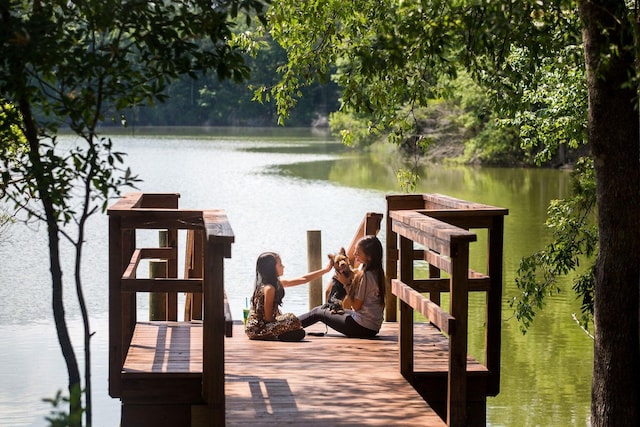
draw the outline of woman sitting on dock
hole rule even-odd
[[[264,252],[257,258],[255,288],[251,301],[251,305],[246,324],[245,331],[249,339],[272,339],[276,338],[282,341],[301,341],[305,336],[305,332],[301,325],[300,320],[292,313],[281,314],[280,307],[285,293],[284,288],[303,284],[315,279],[330,271],[334,264],[330,261],[324,269],[314,271],[295,279],[280,279],[284,272],[284,266],[279,255],[273,252]]]
[[[361,263],[361,267],[354,275],[353,281],[350,285],[346,276],[338,274],[337,278],[349,289],[348,294],[351,301],[352,309],[348,309],[341,313],[332,313],[330,308],[316,307],[306,314],[299,316],[303,328],[321,321],[333,329],[349,337],[367,338],[374,337],[378,333],[383,321],[383,314],[385,302],[385,276],[382,264],[382,244],[376,236],[366,236],[358,241],[354,255],[357,263]]]

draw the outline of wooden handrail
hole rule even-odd
[[[485,363],[488,370],[488,376],[485,383],[486,395],[495,395],[499,393],[500,371],[500,347],[502,284],[502,257],[504,225],[504,216],[509,213],[506,209],[462,200],[439,194],[387,195],[387,214],[386,271],[389,281],[388,285],[386,314],[387,320],[395,320],[396,304],[399,300],[401,371],[407,378],[413,374],[413,311],[418,310],[436,326],[446,333],[445,328],[449,326],[449,361],[447,393],[447,421],[449,425],[466,425],[466,374],[467,332],[468,292],[486,292],[485,351]],[[469,269],[469,245],[477,239],[475,233],[468,231],[475,228],[488,229],[487,273],[477,272]],[[428,264],[429,277],[425,279],[415,279],[413,260],[425,260]],[[450,314],[438,306],[442,292],[449,292]],[[450,273],[448,278],[441,278],[441,272]],[[422,296],[423,292],[429,292],[429,298]]]
[[[164,278],[122,278],[121,285],[122,292],[179,292],[202,293],[203,281],[202,279],[186,279]]]
[[[427,248],[437,257],[443,260],[442,255],[447,256],[456,256],[455,251],[458,243],[470,242],[478,240],[476,234],[423,214],[413,211],[391,211],[390,216],[393,224],[392,228],[394,232],[407,238]],[[451,268],[443,265],[442,269]]]
[[[500,377],[500,368],[502,312],[502,286],[504,223],[504,216],[508,215],[508,209],[458,199],[440,194],[393,194],[387,196],[386,270],[388,283],[387,300],[385,317],[387,321],[396,321],[396,296],[391,292],[390,279],[397,277],[399,255],[398,236],[392,229],[393,218],[400,212],[411,212],[410,216],[421,222],[420,214],[465,230],[476,229],[487,229],[486,272],[480,273],[468,269],[468,291],[486,291],[485,346],[484,360],[489,372],[487,383],[487,393],[494,396],[499,393]],[[441,292],[447,292],[448,282],[440,277],[440,270],[450,270],[449,260],[441,257],[437,250],[428,251],[418,248],[406,247],[404,256],[410,256],[416,260],[422,259],[429,263],[429,279],[415,280],[408,284],[420,292],[429,292],[429,299],[439,304]]]
[[[137,321],[136,314],[136,292],[167,292],[174,295],[178,292],[186,292],[202,296],[204,302],[202,395],[209,408],[212,425],[224,425],[224,337],[225,333],[224,258],[231,257],[231,245],[234,241],[234,234],[223,210],[188,210],[178,209],[178,194],[173,193],[161,194],[130,193],[125,195],[108,209],[109,221],[109,303],[110,331],[109,392],[112,397],[121,397],[122,369]],[[169,247],[153,248],[136,248],[136,229],[167,229],[169,233]],[[180,228],[187,230],[190,237],[188,255],[199,258],[198,262],[188,259],[186,264],[192,269],[183,279],[177,278],[177,232]],[[158,258],[169,260],[168,278],[136,278],[136,272],[141,259]]]
[[[146,259],[154,259],[158,258],[163,259],[175,259],[175,252],[174,248],[138,248],[133,251],[129,264],[122,277],[124,279],[130,279],[135,278],[137,269],[141,260]]]
[[[424,293],[435,293],[448,292],[450,287],[450,278],[427,278],[425,279],[414,279],[411,286],[416,291]],[[491,286],[489,278],[474,278],[470,276],[467,283],[467,288],[469,292],[486,292],[490,290]],[[472,274],[470,270],[470,275]]]
[[[455,332],[455,318],[445,311],[437,304],[433,302],[408,285],[397,279],[392,279],[392,288],[393,292],[401,300],[417,311],[429,320],[434,325],[443,332],[447,334],[451,334]]]
[[[135,208],[151,208],[174,209],[178,209],[178,200],[180,196],[178,193],[153,193],[131,192],[122,195],[114,204],[109,207],[108,211],[113,213],[119,211],[128,211]]]

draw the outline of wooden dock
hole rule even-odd
[[[252,341],[247,338],[240,323],[234,323],[233,337],[225,339],[225,370],[226,426],[258,425],[263,426],[387,426],[398,425],[445,426],[444,422],[399,372],[398,363],[397,323],[385,323],[378,337],[374,339],[347,338],[331,330],[324,336],[307,336],[303,342]],[[199,322],[146,322],[138,324],[124,368],[123,379],[159,375],[199,377],[202,370],[202,328]],[[446,368],[447,352],[442,346],[441,334],[427,324],[415,324],[416,349],[423,355],[415,360],[418,365]],[[203,404],[200,416],[197,409],[192,413],[192,425],[199,425],[198,418],[206,419],[206,408]],[[307,330],[324,333],[325,326],[317,324]],[[470,360],[469,369],[483,370],[482,366]]]
[[[224,258],[229,258],[235,237],[223,210],[178,210],[178,194],[154,194],[130,193],[109,208],[109,285],[110,289],[109,394],[122,401],[122,427],[140,427],[166,425],[174,427],[257,425],[324,426],[406,425],[472,427],[486,425],[486,397],[499,394],[502,280],[502,242],[506,209],[472,203],[437,194],[387,196],[387,321],[376,339],[350,339],[331,331],[323,336],[309,335],[303,342],[249,341],[239,325],[231,322],[224,294]],[[468,292],[486,293],[485,348],[481,364],[467,355]],[[166,292],[168,307],[163,321],[142,322],[137,319],[136,294]],[[477,272],[469,269],[470,244],[478,240],[472,229],[487,229],[488,242],[486,271]],[[168,230],[167,242],[156,248],[141,248],[136,246],[136,229]],[[167,260],[167,277],[136,277],[142,259]],[[184,278],[177,277],[177,232],[188,230]],[[355,236],[378,232],[382,214],[367,214]],[[191,294],[183,322],[177,322],[177,293]],[[416,262],[428,264],[429,278],[414,277]],[[442,293],[449,293],[449,308],[439,305]],[[415,311],[428,322],[415,323]],[[325,331],[321,323],[308,332]]]

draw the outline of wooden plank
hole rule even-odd
[[[392,219],[392,229],[396,233],[412,240],[421,245],[445,256],[456,256],[452,252],[455,242],[470,242],[478,240],[476,234],[444,222],[413,211],[392,211],[390,215]]]
[[[168,246],[170,247],[148,248],[141,248],[141,259],[154,259],[173,260],[177,260],[177,251],[175,245],[174,247]],[[173,277],[172,275],[168,277]]]
[[[184,278],[203,278],[203,243],[204,231],[194,230],[187,230]],[[202,293],[191,294],[187,292],[185,304],[184,320],[202,320]]]
[[[177,254],[173,248],[136,248],[133,253],[126,269],[122,276],[123,279],[132,279],[136,277],[137,269],[141,260],[144,259],[175,259]]]
[[[430,292],[428,293],[441,292],[449,292],[450,286],[450,278],[428,278],[426,279],[416,279],[411,283],[411,287],[417,291],[423,293]],[[468,279],[468,292],[487,292],[492,288],[489,277],[471,278]],[[429,298],[435,302],[436,302],[433,298]]]
[[[162,322],[142,322],[137,324],[123,369],[123,373],[202,373],[202,322]]]
[[[503,251],[504,229],[504,217],[496,217],[489,231],[488,236],[489,253],[488,256],[488,274],[491,279],[491,287],[487,295],[486,333],[485,336],[485,360],[491,374],[488,383],[489,395],[494,396],[498,394],[500,389],[501,351],[502,302],[503,271]]]
[[[501,216],[505,215],[508,210],[490,205],[467,201],[442,194],[435,193],[433,194],[423,194],[423,197],[425,210],[435,211],[436,210],[444,211],[451,210],[462,211],[470,215],[481,215],[485,216],[490,215],[496,215]]]
[[[142,209],[137,208],[126,211],[122,211],[118,214],[122,217],[122,229],[200,229],[203,227],[203,211],[197,210],[171,209],[173,210],[161,209]]]
[[[206,232],[207,239],[215,238],[218,243],[223,244],[229,244],[234,242],[235,236],[224,210],[218,209],[220,210],[207,210],[202,212],[202,216],[204,220],[204,225]],[[225,257],[230,257],[230,254],[225,254]]]
[[[168,262],[167,271],[167,277],[172,278],[178,278],[178,229],[172,229],[167,231],[167,241],[165,242],[160,239],[159,244],[161,245],[165,244],[166,246],[159,249],[166,250],[171,254],[166,258]],[[172,321],[178,321],[178,292],[167,292],[167,320]],[[175,201],[177,203],[177,197]]]
[[[413,310],[405,301],[400,298],[399,301],[399,335],[398,340],[399,362],[400,372],[405,379],[409,380],[412,378],[414,370],[414,337],[413,333],[414,327]]]
[[[120,312],[123,297],[120,291],[120,278],[123,272],[123,238],[120,227],[120,218],[116,216],[109,216],[109,330],[109,395],[112,397],[120,397],[120,377],[121,365],[123,361],[122,334],[122,313]]]
[[[122,211],[127,211],[136,208],[155,208],[178,209],[178,198],[180,197],[179,193],[152,193],[130,192],[124,194],[111,206],[107,209],[109,214],[116,214]]]
[[[415,310],[427,318],[428,320],[445,333],[450,334],[455,331],[455,319],[438,305],[434,303],[406,284],[399,280],[393,278],[392,283],[392,288],[393,292],[398,298],[406,303]]]
[[[178,207],[178,200],[181,194],[177,193],[144,193],[141,201],[139,207],[144,208],[154,208],[177,209]]]
[[[114,204],[108,207],[107,214],[110,215],[117,215],[121,213],[121,211],[126,211],[140,205],[143,193],[139,192],[131,192],[123,194]]]
[[[429,265],[429,280],[434,281],[440,283],[441,273],[440,269],[432,265]],[[429,290],[429,297],[435,304],[440,305],[441,303],[441,290]],[[421,291],[416,285],[415,279],[412,285],[416,290]],[[448,279],[447,284],[448,286]]]
[[[165,278],[123,278],[121,288],[123,292],[180,292],[201,293],[203,281],[202,279],[187,279]]]

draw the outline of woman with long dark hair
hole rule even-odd
[[[315,271],[294,279],[281,279],[284,272],[284,266],[279,255],[273,252],[265,252],[259,256],[256,265],[256,274],[255,285],[245,329],[247,336],[251,339],[272,339],[276,338],[282,341],[299,341],[305,337],[305,332],[301,325],[300,320],[292,313],[281,313],[280,309],[285,293],[284,288],[303,284],[315,279],[330,271],[333,265],[331,261],[324,269]]]

